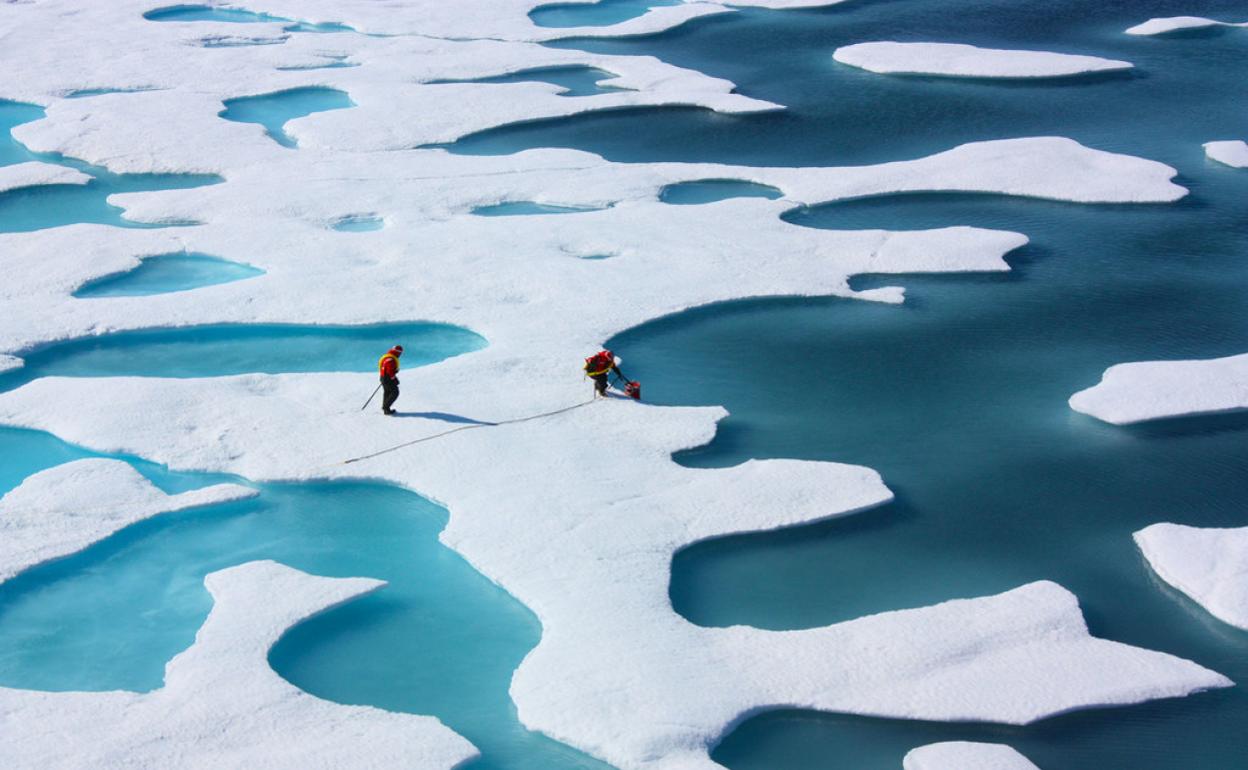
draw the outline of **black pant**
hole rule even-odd
[[[399,396],[399,382],[397,378],[391,377],[382,377],[381,381],[383,388],[383,398],[382,405],[383,411],[389,412],[392,406]]]
[[[606,395],[608,387],[608,380],[609,376],[606,372],[601,374],[591,375],[591,378],[594,382],[596,392],[600,395]]]

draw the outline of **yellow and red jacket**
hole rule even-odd
[[[396,376],[399,370],[399,355],[394,348],[380,358],[378,363],[380,376],[389,378]]]
[[[604,350],[586,359],[584,369],[587,375],[592,377],[605,374],[615,368],[615,364],[614,355],[609,351]]]

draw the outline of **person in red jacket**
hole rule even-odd
[[[585,360],[584,370],[587,376],[594,381],[595,393],[595,398],[605,398],[607,394],[609,376],[613,371],[620,379],[625,379],[616,364],[614,355],[608,350],[602,350]]]
[[[380,380],[384,391],[382,403],[382,410],[385,415],[392,415],[396,413],[392,406],[399,396],[399,382],[397,375],[399,368],[399,359],[403,352],[403,346],[396,345],[379,359],[379,368]]]

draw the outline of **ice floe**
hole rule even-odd
[[[1220,620],[1248,631],[1248,528],[1199,528],[1169,523],[1160,523],[1135,532],[1134,538],[1151,567],[1164,581],[1191,598]]]
[[[86,459],[60,465],[31,476],[0,499],[0,583],[37,564],[74,553],[136,522],[159,514],[249,497],[256,492],[240,485],[223,484],[174,495],[165,494],[125,462],[106,459]]]
[[[723,410],[658,408],[615,399],[589,404],[578,361],[619,330],[695,306],[747,297],[836,295],[900,301],[896,287],[854,293],[853,274],[1009,269],[1004,256],[1027,241],[1023,234],[963,227],[911,232],[814,230],[781,221],[788,208],[847,198],[924,191],[984,192],[1093,203],[1165,202],[1184,196],[1171,167],[1050,137],[973,143],[917,160],[847,168],[752,168],[710,163],[615,163],[573,150],[538,150],[491,158],[420,147],[511,123],[629,107],[692,105],[732,114],[780,108],[734,91],[732,83],[652,59],[542,47],[534,40],[653,31],[731,9],[710,2],[664,6],[617,26],[540,29],[527,16],[542,0],[255,0],[249,11],[358,30],[301,35],[280,22],[237,24],[145,20],[154,2],[47,2],[1,5],[3,97],[45,104],[47,117],[17,127],[14,136],[36,151],[64,153],[118,172],[218,172],[221,185],[111,196],[134,223],[202,222],[198,227],[137,229],[80,224],[0,237],[6,280],[0,284],[0,362],[48,343],[130,329],[229,323],[354,324],[425,320],[471,328],[489,339],[489,347],[404,374],[403,420],[358,411],[375,378],[365,375],[249,375],[200,379],[44,378],[0,396],[0,423],[42,428],[97,450],[130,452],[183,469],[219,470],[261,480],[365,477],[399,483],[448,505],[451,520],[441,539],[539,615],[543,639],[517,672],[511,690],[524,723],[626,768],[710,768],[707,749],[740,720],[767,708],[804,707],[882,716],[1024,723],[1068,710],[1182,695],[1229,682],[1191,662],[1089,636],[1074,596],[1052,583],[803,631],[699,628],[671,610],[667,585],[673,552],[701,539],[800,524],[860,511],[892,498],[876,472],[848,465],[768,459],[718,471],[682,468],[671,454],[710,441]],[[167,688],[148,695],[0,692],[0,713],[22,756],[100,766],[120,757],[150,764],[338,764],[368,756],[380,765],[452,766],[472,750],[433,720],[323,703],[278,680],[263,662],[267,647],[290,623],[377,585],[312,578],[269,564],[210,575],[217,604],[195,647],[170,663]],[[145,255],[204,252],[264,269],[255,279],[162,295],[75,299],[84,282],[131,268]],[[299,149],[280,148],[256,125],[220,119],[225,101],[300,88],[331,88],[347,93],[356,107],[297,118],[284,127]],[[448,83],[554,66],[585,66],[612,72],[617,91],[569,99],[548,83]],[[706,179],[737,180],[780,190],[781,198],[737,198],[681,208],[660,202],[667,186]],[[476,217],[473,210],[510,201],[591,209],[572,216]],[[469,430],[388,451],[447,430],[440,414],[489,423],[569,408],[549,418]],[[364,212],[386,223],[380,231],[340,234],[327,228]],[[778,8],[830,4],[788,0],[747,0],[739,4]],[[71,413],[46,408],[52,399],[92,405]],[[114,91],[83,99],[61,98],[86,87]],[[275,44],[213,47],[226,38]],[[360,66],[307,69],[345,59]]]
[[[1248,353],[1216,359],[1197,360],[1133,362],[1115,365],[1106,370],[1100,383],[1071,396],[1069,403],[1073,409],[1113,424],[1125,424],[1155,419],[1248,409]]]
[[[116,446],[172,465],[227,470],[258,479],[369,477],[399,482],[447,505],[451,520],[440,538],[538,614],[544,635],[514,676],[512,694],[525,724],[625,768],[714,767],[705,752],[739,721],[766,708],[793,707],[931,720],[983,720],[1022,724],[1069,710],[1175,696],[1230,684],[1218,674],[1177,658],[1089,636],[1075,597],[1054,583],[1038,582],[995,596],[877,615],[822,628],[787,632],[694,626],[673,612],[667,591],[674,551],[707,538],[800,524],[861,511],[892,498],[877,474],[863,467],[771,459],[718,470],[686,469],[671,462],[671,452],[708,442],[723,411],[711,408],[653,408],[620,399],[591,403],[545,419],[461,431],[430,442],[410,443],[447,429],[438,412],[495,422],[527,416],[514,398],[503,398],[472,360],[488,350],[413,371],[404,378],[420,394],[410,418],[388,421],[384,442],[369,425],[386,418],[360,414],[357,397],[373,378],[349,375],[251,375],[200,380],[43,378],[0,397],[0,422],[46,429],[88,446]],[[90,416],[60,414],[41,408],[52,391],[68,401],[91,394],[97,407]],[[589,389],[578,381],[562,405],[576,404]],[[526,376],[517,361],[502,380]],[[343,459],[375,455],[350,465]]]
[[[44,185],[84,185],[91,181],[91,176],[70,167],[34,161],[4,166],[0,166],[0,194],[13,190]]]
[[[1130,62],[1087,56],[1028,50],[989,49],[970,45],[949,43],[880,41],[860,43],[839,48],[834,53],[835,61],[877,73],[986,78],[1048,78],[1127,70],[1133,66]]]
[[[193,645],[167,664],[164,688],[151,692],[53,693],[0,688],[0,728],[3,734],[6,766],[74,768],[141,767],[217,768],[225,766],[260,766],[271,768],[399,767],[434,770],[456,767],[476,756],[474,747],[433,718],[394,713],[368,707],[337,705],[308,695],[283,680],[268,666],[267,652],[286,630],[304,619],[382,587],[382,581],[361,578],[335,579],[311,576],[273,562],[254,562],[209,574],[204,581],[215,602]]]
[[[1213,27],[1248,27],[1248,22],[1226,22],[1203,17],[1191,16],[1178,16],[1153,18],[1127,29],[1125,33],[1140,36],[1150,36],[1161,35],[1188,30],[1205,29]]]
[[[1213,160],[1235,168],[1248,168],[1248,142],[1240,140],[1231,140],[1229,141],[1217,141],[1204,144],[1207,156]]]
[[[908,752],[903,761],[904,770],[1039,770],[1036,766],[1021,754],[1009,746],[998,744],[952,741],[926,745]]]

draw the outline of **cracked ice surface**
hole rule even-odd
[[[1204,145],[1207,156],[1211,159],[1235,168],[1248,168],[1248,142],[1239,140],[1209,142]]]
[[[885,74],[917,74],[959,77],[1001,78],[1046,78],[1131,69],[1133,65],[1129,62],[1098,57],[1027,50],[991,49],[952,43],[879,41],[860,43],[839,48],[833,53],[836,61],[873,72]]]
[[[1106,422],[1120,425],[1155,419],[1241,410],[1248,409],[1248,353],[1216,359],[1200,360],[1134,362],[1115,365],[1106,370],[1099,384],[1070,396],[1069,403],[1072,408]]]
[[[1039,770],[1036,766],[1011,747],[997,744],[953,741],[931,744],[917,748],[907,753],[903,761],[904,770]]]
[[[215,604],[191,647],[168,662],[164,687],[153,692],[53,693],[0,688],[0,721],[7,767],[97,767],[210,768],[250,766],[272,768],[404,767],[425,770],[455,767],[476,756],[475,748],[435,719],[331,703],[306,694],[279,677],[268,665],[267,652],[286,630],[302,620],[382,587],[382,581],[361,578],[333,579],[312,576],[270,561],[256,561],[213,573],[204,578]]]
[[[65,153],[117,171],[217,172],[226,180],[210,187],[112,196],[133,221],[203,221],[196,227],[137,230],[85,224],[0,237],[7,279],[0,285],[0,352],[17,353],[47,342],[125,329],[214,323],[440,321],[469,327],[489,338],[490,347],[405,374],[422,408],[496,422],[579,403],[587,392],[577,376],[551,376],[621,329],[694,306],[751,296],[854,295],[847,278],[857,273],[1009,269],[1003,256],[1027,241],[1021,234],[965,227],[909,232],[817,230],[786,224],[778,216],[793,206],[902,191],[976,191],[1086,202],[1170,202],[1185,194],[1168,166],[1049,137],[969,144],[917,160],[848,169],[743,168],[719,164],[615,164],[571,150],[539,150],[499,157],[468,157],[413,147],[508,123],[625,106],[691,104],[729,113],[777,108],[733,92],[731,83],[650,59],[547,49],[530,41],[582,32],[538,28],[526,17],[535,0],[392,1],[258,0],[249,9],[312,22],[342,22],[369,33],[285,34],[280,23],[247,25],[281,44],[209,49],[204,40],[239,32],[236,25],[145,21],[152,2],[0,4],[1,60],[9,72],[0,96],[45,104],[48,115],[15,131],[34,150]],[[666,593],[672,553],[700,539],[805,523],[878,505],[892,496],[869,468],[771,459],[722,470],[690,470],[672,463],[671,452],[708,442],[723,411],[602,402],[541,421],[471,430],[344,467],[340,461],[445,430],[445,423],[416,416],[385,423],[385,441],[356,398],[367,376],[247,376],[207,379],[42,379],[0,397],[0,422],[43,428],[92,448],[133,452],[180,468],[231,471],[257,480],[366,477],[400,483],[449,506],[451,522],[441,538],[539,615],[544,635],[512,681],[523,723],[627,768],[711,768],[706,749],[741,719],[764,708],[798,706],[895,717],[1026,722],[1073,709],[1181,695],[1229,682],[1194,663],[1089,636],[1074,596],[1052,583],[803,631],[698,628],[673,613]],[[433,720],[327,705],[282,684],[262,662],[269,643],[289,624],[357,591],[277,567],[253,565],[209,579],[219,601],[195,648],[171,663],[168,687],[149,695],[0,693],[0,712],[24,751],[84,751],[86,765],[177,752],[180,763],[249,762],[338,739],[335,728],[361,730],[357,747],[413,753],[428,767],[455,765],[471,750]],[[87,280],[130,268],[140,256],[180,251],[207,252],[266,270],[253,280],[168,295],[76,300],[69,295]],[[357,107],[295,119],[285,126],[300,149],[279,148],[257,125],[220,120],[223,99],[312,86],[346,90]],[[617,74],[611,84],[637,90],[568,99],[548,84],[439,83],[551,66],[585,65]],[[785,197],[668,207],[657,196],[669,184],[706,179],[741,179],[781,189]],[[593,35],[663,28],[725,7],[695,2],[662,8]],[[476,207],[520,201],[602,210],[569,216],[473,217]],[[386,229],[338,234],[328,226],[361,211],[385,218]],[[45,409],[51,395],[94,407],[71,416]],[[302,71],[327,58],[346,57],[357,67]],[[148,90],[61,99],[76,89]],[[885,288],[856,296],[900,302],[901,290]],[[260,733],[221,733],[221,726],[250,721]],[[583,301],[596,291],[613,297],[605,307]],[[765,7],[802,7],[813,3],[758,0]],[[227,633],[241,658],[219,651]]]
[[[1248,631],[1248,528],[1200,528],[1161,522],[1134,533],[1135,541],[1158,576],[1191,598],[1220,620]]]
[[[5,166],[0,166],[0,194],[14,190],[45,185],[85,185],[91,180],[90,176],[78,170],[64,166],[34,161]]]
[[[238,485],[223,484],[170,496],[159,490],[127,463],[105,459],[85,459],[64,464],[35,474],[0,499],[0,583],[37,564],[74,553],[134,523],[159,514],[250,497],[255,491]]]

